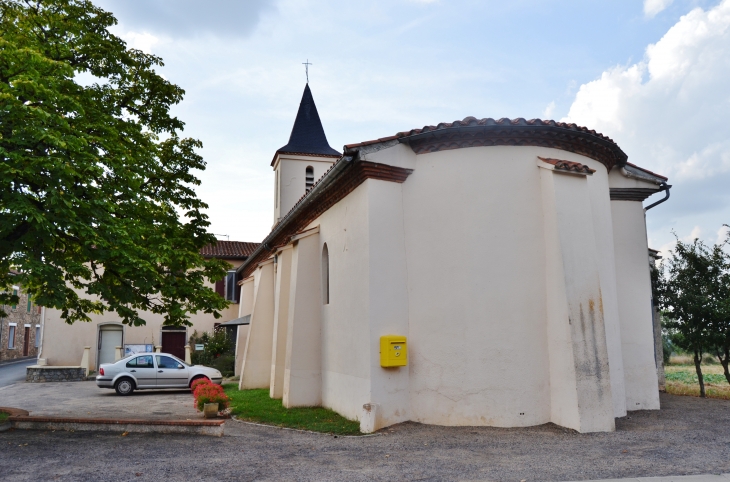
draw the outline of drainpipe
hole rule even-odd
[[[667,184],[665,181],[660,184],[660,188],[658,192],[665,191],[665,197],[662,199],[648,206],[644,209],[645,212],[668,200],[670,196],[670,189],[672,186]]]

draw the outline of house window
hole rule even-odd
[[[9,327],[8,345],[8,349],[14,349],[15,347],[15,338],[16,324],[12,322]]]
[[[238,294],[240,291],[237,284],[237,274],[235,270],[231,270],[227,272],[225,280],[225,294],[224,298],[229,301],[236,303],[238,302]]]
[[[39,347],[40,343],[40,326],[38,325],[36,325],[35,330],[35,346],[36,348]]]
[[[10,306],[12,311],[16,311],[17,310],[17,306],[18,305],[14,304]],[[18,295],[18,291],[17,289],[13,289],[13,296],[17,296]]]
[[[329,257],[327,244],[325,243],[323,247],[322,256],[322,290],[323,304],[329,304]]]
[[[307,192],[312,189],[312,188],[314,184],[314,171],[312,166],[308,166],[306,169],[306,174],[305,178],[306,190]]]
[[[32,301],[30,295],[28,295],[27,306],[27,313],[30,313],[32,308]]]

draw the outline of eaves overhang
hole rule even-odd
[[[602,163],[609,172],[615,166],[622,167],[626,164],[628,156],[610,139],[576,127],[561,125],[553,121],[545,122],[526,121],[518,118],[516,122],[475,125],[460,125],[411,134],[399,138],[399,142],[408,144],[416,154],[422,154],[460,148],[491,146],[532,146],[554,148],[586,156]]]
[[[351,155],[345,155],[333,164],[330,168],[278,223],[245,262],[236,271],[244,277],[250,276],[260,263],[274,254],[278,248],[291,242],[292,238],[323,213],[346,196],[367,179],[374,179],[402,183],[411,174],[412,170],[360,159],[359,153],[355,152]]]
[[[602,163],[610,171],[614,166],[623,167],[629,158],[612,139],[595,131],[573,124],[537,119],[527,120],[523,118],[511,119],[504,118],[500,119],[467,117],[463,120],[440,124],[398,133],[392,136],[345,146],[345,153],[365,148],[369,150],[376,149],[378,145],[389,144],[397,142],[409,145],[416,154],[422,154],[460,148],[489,146],[532,146],[554,148],[586,156]]]

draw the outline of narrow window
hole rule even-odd
[[[10,306],[12,311],[16,311],[18,305],[14,304]],[[17,296],[18,295],[18,291],[19,290],[15,289],[13,291],[13,296]]]
[[[36,326],[35,331],[35,346],[36,348],[39,347],[40,343],[40,326]]]
[[[323,247],[322,256],[322,290],[323,304],[329,304],[330,297],[329,296],[329,257],[327,244],[325,243]]]
[[[306,191],[308,192],[313,187],[314,181],[314,171],[312,166],[308,166],[306,169],[306,177],[305,175],[306,183]]]
[[[9,328],[8,345],[8,349],[14,349],[15,347],[15,332],[16,328],[14,325],[10,325]]]
[[[235,270],[228,270],[225,280],[225,294],[224,298],[229,301],[236,301],[237,276]]]
[[[31,297],[32,296],[28,295],[27,304],[27,312],[30,313],[32,308],[32,302]]]

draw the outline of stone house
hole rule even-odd
[[[43,323],[43,308],[33,303],[32,299],[22,289],[20,285],[12,285],[13,294],[19,295],[20,301],[14,305],[7,305],[1,306],[5,316],[0,315],[0,362],[10,360],[38,356],[42,339]]]

